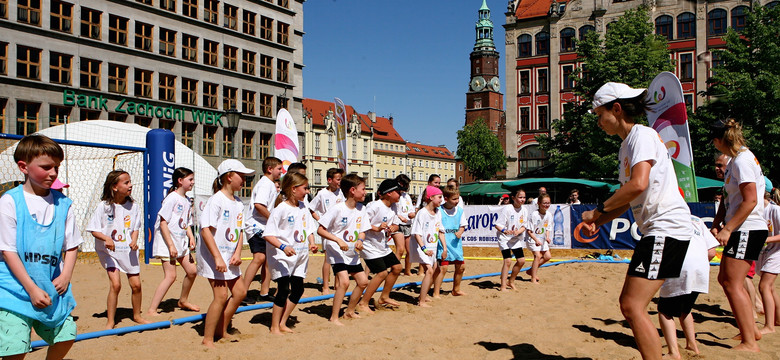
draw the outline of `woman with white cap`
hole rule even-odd
[[[644,113],[646,104],[646,89],[634,89],[625,84],[609,82],[605,84],[596,92],[591,113],[598,115],[598,126],[609,135],[618,135],[623,140],[619,152],[619,179],[622,185],[609,199],[597,205],[596,209],[583,213],[582,219],[590,236],[598,232],[598,227],[612,220],[631,208],[643,237],[636,245],[620,297],[621,311],[631,328],[643,359],[662,359],[661,341],[656,328],[646,310],[649,303],[666,278],[678,277],[693,233],[690,211],[679,191],[673,166],[666,147],[655,130],[636,123],[634,119]]]

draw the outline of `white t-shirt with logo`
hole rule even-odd
[[[734,231],[743,230],[747,231],[754,230],[767,230],[766,221],[763,216],[764,210],[764,202],[765,180],[761,168],[757,159],[751,151],[746,148],[742,148],[738,155],[729,162],[726,167],[724,179],[724,186],[726,193],[724,200],[726,210],[725,221],[726,225],[732,219],[740,205],[744,200],[740,191],[739,186],[746,183],[755,183],[755,187],[757,203],[743,223],[732,230]]]
[[[549,237],[552,236],[553,226],[553,212],[548,209],[546,213],[543,216],[538,210],[533,212],[530,216],[530,224],[529,231],[533,231],[537,239],[544,244]],[[537,244],[530,236],[526,238],[527,244]]]
[[[278,195],[275,184],[271,179],[264,175],[253,188],[251,196],[250,206],[252,210],[252,216],[247,219],[245,229],[248,238],[250,238],[256,234],[264,230],[268,219],[260,214],[255,208],[253,204],[260,204],[265,205],[269,212],[274,209],[274,204]]]
[[[442,222],[442,215],[440,211],[436,211],[432,215],[426,207],[418,211],[413,221],[411,229],[411,237],[409,253],[411,262],[416,263],[424,263],[430,265],[434,265],[438,242],[445,240],[440,238],[441,234],[444,230]],[[427,250],[433,250],[433,255],[429,256],[422,251],[417,240],[415,235],[420,235]]]
[[[678,185],[671,158],[666,147],[662,141],[659,134],[653,129],[643,125],[635,124],[622,142],[619,153],[619,182],[624,185],[630,180],[632,168],[643,161],[649,161],[652,166],[649,173],[648,186],[641,194],[630,202],[630,206],[633,213],[640,232],[645,236],[669,236],[681,240],[689,240],[692,234],[690,210],[679,191]]]
[[[366,231],[369,228],[367,214],[365,208],[362,204],[357,203],[355,208],[351,209],[347,206],[345,202],[341,202],[331,207],[320,219],[319,223],[330,233],[346,242],[349,247],[347,251],[342,251],[336,242],[324,238],[326,254],[331,264],[360,265],[360,258],[355,249],[355,243],[359,238],[359,234]]]
[[[209,198],[200,216],[200,223],[201,229],[214,228],[210,230],[218,250],[228,270],[223,273],[216,270],[215,258],[209,250],[201,237],[196,248],[197,268],[198,274],[209,279],[222,280],[231,280],[241,276],[240,266],[230,265],[230,260],[238,246],[243,245],[239,242],[244,226],[244,207],[241,201],[236,197],[228,198],[221,190]]]
[[[498,243],[501,250],[520,248],[527,235],[526,231],[522,234],[514,236],[509,234],[509,232],[525,227],[527,231],[533,231],[530,227],[530,219],[527,208],[523,206],[516,208],[512,205],[509,205],[501,207],[497,224],[503,228],[507,233],[498,232]]]
[[[407,219],[409,221],[399,223],[399,225],[411,225],[412,221],[409,217],[409,213],[414,211],[414,204],[410,196],[407,192],[402,192],[398,203],[396,203],[397,215],[401,216]]]
[[[660,296],[665,298],[689,294],[693,292],[704,293],[708,293],[709,281],[710,276],[709,273],[710,268],[708,256],[708,250],[719,245],[718,242],[700,218],[692,216],[693,232],[694,236],[690,240],[688,249],[678,278],[670,278],[665,281],[660,290]]]
[[[141,220],[142,216],[139,207],[135,202],[127,201],[122,204],[110,204],[102,200],[96,208],[86,230],[90,232],[99,232],[111,238],[114,242],[115,250],[109,251],[105,246],[105,242],[95,239],[95,250],[104,268],[116,268],[123,272],[130,274],[136,274],[140,273],[139,255],[138,250],[130,250],[132,232],[141,230]],[[138,241],[143,241],[143,237],[139,235]]]
[[[330,191],[330,190],[326,188],[319,191],[310,203],[309,208],[321,217],[333,206],[337,204],[342,203],[345,201],[342,191],[338,189],[334,192]]]
[[[307,270],[309,254],[308,238],[317,231],[318,225],[313,219],[309,210],[302,201],[295,207],[284,201],[274,208],[267,223],[266,229],[263,233],[263,237],[274,236],[283,244],[294,249],[296,254],[288,257],[283,250],[269,245],[267,249],[268,264],[271,271],[271,278],[275,280],[285,276],[294,276],[305,278]]]
[[[173,244],[177,251],[179,258],[189,254],[189,239],[187,236],[187,230],[192,224],[192,220],[191,205],[189,199],[180,195],[175,191],[166,196],[163,201],[156,220],[154,228],[153,253],[153,257],[169,257],[170,255],[168,247],[162,235],[161,228],[161,219],[166,221],[167,225]]]
[[[396,215],[396,204],[392,204],[389,208],[380,200],[376,200],[366,205],[366,212],[368,220],[368,225],[365,232],[364,248],[360,255],[365,259],[374,259],[384,257],[392,252],[387,243],[387,239],[390,233],[389,229],[380,232],[372,231],[370,226],[378,226],[385,222],[389,225],[397,224],[400,222]]]

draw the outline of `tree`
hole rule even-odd
[[[713,120],[732,118],[742,123],[748,146],[761,163],[765,174],[777,176],[777,172],[780,167],[780,141],[777,140],[780,135],[780,19],[780,6],[771,9],[756,5],[748,15],[744,28],[740,33],[730,27],[724,39],[726,43],[725,49],[713,51],[713,56],[721,60],[722,64],[715,67],[707,94],[714,100],[699,108],[694,118],[704,125],[709,125]],[[707,136],[705,141],[694,144],[695,153],[715,153],[714,147],[709,144],[711,139]],[[712,154],[708,160],[712,163]]]
[[[507,169],[507,162],[503,149],[497,136],[490,130],[482,117],[478,119],[470,125],[465,125],[462,130],[457,131],[458,146],[457,154],[463,161],[470,175],[479,180],[493,178],[499,171]]]
[[[566,104],[563,118],[553,123],[554,134],[552,137],[544,136],[537,137],[541,147],[550,157],[550,161],[556,165],[556,175],[568,177],[593,178],[616,178],[618,167],[617,155],[621,140],[614,136],[608,136],[598,128],[596,116],[588,113],[593,95],[600,86],[609,81],[626,83],[630,86],[646,88],[657,74],[663,71],[672,71],[674,66],[670,59],[666,40],[662,36],[656,35],[647,10],[643,5],[638,8],[627,11],[618,21],[610,24],[603,40],[598,32],[589,32],[577,45],[578,57],[586,64],[575,70],[571,76],[576,81],[575,94],[583,101]]]

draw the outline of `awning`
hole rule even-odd
[[[613,191],[619,187],[619,185],[610,184],[605,182],[583,179],[551,177],[553,178],[528,178],[505,182],[503,186],[509,189],[535,183],[544,184],[558,183],[571,184],[575,184],[588,187]]]
[[[719,188],[723,187],[724,183],[723,181],[696,176],[696,184],[698,189],[715,188]]]
[[[509,194],[510,190],[503,187],[501,182],[492,182],[482,183],[479,182],[475,183],[470,183],[462,185],[458,188],[462,196],[483,196],[498,197],[504,194]]]

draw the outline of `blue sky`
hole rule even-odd
[[[303,87],[304,97],[327,101],[338,97],[361,113],[372,111],[383,117],[393,116],[395,127],[405,140],[431,145],[445,144],[452,152],[457,149],[457,131],[463,127],[465,120],[465,96],[470,78],[469,56],[476,38],[475,26],[482,0],[396,0],[390,1],[368,0],[309,0],[304,3],[304,56]],[[501,56],[500,77],[504,89],[504,25],[507,0],[487,0],[494,26],[494,41]]]

